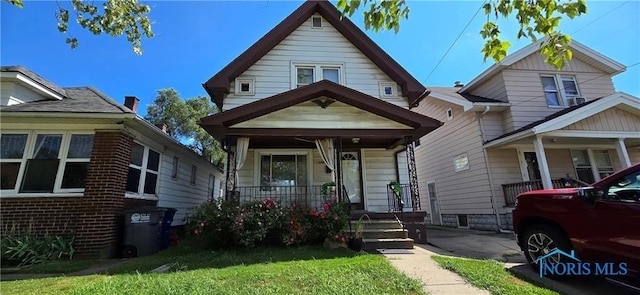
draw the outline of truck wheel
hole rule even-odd
[[[567,262],[567,257],[559,253],[555,253],[549,256],[545,256],[557,250],[561,250],[568,254],[573,248],[570,241],[563,232],[556,227],[551,225],[542,224],[532,226],[527,229],[524,234],[523,239],[525,257],[526,257],[530,265],[537,271],[539,271],[539,259],[543,258],[549,263]]]

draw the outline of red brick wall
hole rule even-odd
[[[96,258],[113,257],[118,253],[125,188],[126,183],[132,143],[132,138],[118,131],[111,132],[95,132],[94,143],[83,197],[34,197],[0,198],[0,208],[3,230],[15,224],[21,229],[32,228],[36,234],[58,234],[67,229],[75,232],[75,240],[76,256]]]

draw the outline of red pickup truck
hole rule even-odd
[[[516,202],[516,207],[513,211],[513,225],[517,238],[517,243],[524,252],[528,261],[541,276],[557,277],[571,275],[603,276],[609,280],[640,292],[640,162],[611,175],[587,187],[530,191],[519,195]]]

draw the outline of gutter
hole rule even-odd
[[[494,182],[493,180],[486,148],[483,146],[483,155],[485,162],[485,169],[486,169],[490,187],[491,195],[492,208],[495,215],[498,228],[498,232],[503,233],[511,233],[511,231],[505,230],[502,229],[502,225],[499,212],[497,207],[497,203],[495,197],[495,193]],[[482,141],[485,142],[485,136],[484,127],[482,119],[484,115],[489,112],[491,107],[487,105],[484,111],[476,118],[478,118],[481,136]]]
[[[132,113],[77,113],[55,112],[2,112],[2,109],[0,107],[0,113],[4,117],[27,117],[50,118],[89,118],[112,119],[132,119],[137,116]]]

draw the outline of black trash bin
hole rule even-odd
[[[169,239],[171,226],[175,213],[178,210],[174,208],[159,208],[164,210],[164,214],[162,222],[160,229],[158,244],[158,250],[162,250],[168,248],[169,244]]]
[[[122,250],[122,256],[126,258],[133,257],[150,255],[162,249],[164,244],[168,244],[168,237],[171,223],[176,209],[147,206],[124,211],[124,219],[124,244]],[[162,239],[166,239],[166,242]]]

